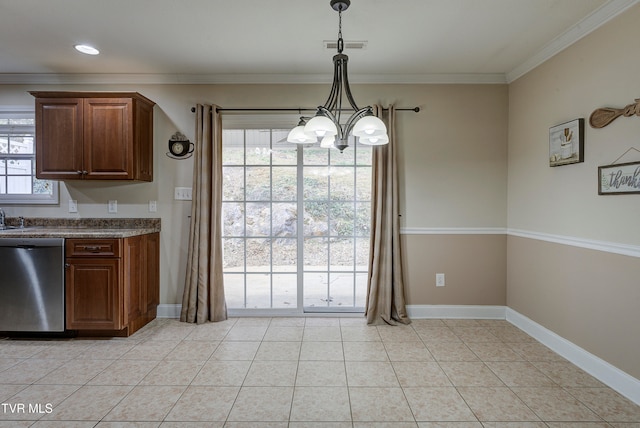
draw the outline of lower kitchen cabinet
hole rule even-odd
[[[96,239],[66,239],[66,329],[82,332],[99,332],[116,335],[128,336],[155,318],[159,297],[159,233],[122,238]]]

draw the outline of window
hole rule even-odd
[[[50,180],[40,180],[35,177],[35,119],[32,111],[12,112],[0,112],[0,204],[55,204],[59,203],[58,194],[58,182]]]
[[[289,129],[223,129],[223,232],[225,295],[229,309],[291,309],[297,311],[364,311],[368,264],[371,185],[371,147],[352,144],[343,154],[336,150],[299,146],[285,141]]]

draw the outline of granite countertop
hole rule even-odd
[[[155,218],[143,219],[68,219],[46,218],[24,218],[24,228],[19,227],[20,222],[18,218],[7,218],[6,223],[9,228],[0,231],[0,238],[122,238],[159,232],[161,228],[160,219]]]

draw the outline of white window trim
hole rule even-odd
[[[19,194],[0,194],[0,204],[5,205],[59,205],[59,182],[54,180],[49,180],[52,184],[52,193],[49,195]],[[5,106],[0,108],[0,118],[33,118],[35,114],[33,107],[17,106]],[[5,130],[7,125],[0,125],[0,132]],[[35,152],[32,159],[35,163]],[[6,158],[2,153],[0,157]],[[26,156],[31,157],[31,155]]]

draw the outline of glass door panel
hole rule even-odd
[[[366,291],[366,274],[368,266],[371,178],[364,176],[366,172],[370,173],[371,148],[353,144],[342,153],[332,149],[304,148],[303,163],[303,185],[301,201],[304,214],[303,282],[302,289],[304,310],[316,312],[353,311],[360,312],[364,310],[364,295]],[[365,291],[362,290],[363,274]]]

